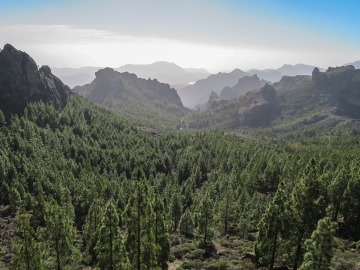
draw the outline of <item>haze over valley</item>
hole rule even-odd
[[[258,269],[283,270],[355,270],[360,268],[360,46],[358,1],[234,1],[96,0],[84,1],[4,0],[0,8],[0,269],[39,270],[93,269],[108,270]]]

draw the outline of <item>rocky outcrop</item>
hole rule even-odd
[[[75,87],[73,91],[84,96],[91,101],[98,104],[109,107],[114,106],[121,109],[129,106],[129,100],[137,103],[141,108],[144,104],[169,112],[175,110],[184,113],[188,111],[182,104],[181,100],[176,91],[167,84],[161,83],[154,79],[143,79],[139,78],[134,74],[126,72],[120,73],[111,68],[104,68],[95,73],[96,78],[90,84],[82,86]]]
[[[240,78],[235,86],[231,87],[228,86],[224,88],[221,92],[220,97],[224,100],[228,100],[237,98],[245,94],[250,91],[257,89],[258,89],[264,86],[266,82],[264,80],[260,80],[258,76],[256,74],[252,76],[246,76],[242,78]]]
[[[335,114],[346,116],[359,119],[360,117],[360,70],[351,65],[349,66],[345,66],[333,68],[330,66],[326,72],[320,72],[316,67],[313,72],[312,77],[313,84],[316,90],[327,96],[327,102],[331,105],[335,106]]]
[[[42,66],[39,70],[34,60],[27,54],[14,48],[11,44],[6,44],[0,52],[0,108],[3,112],[6,118],[9,119],[12,114],[21,114],[28,103],[42,101],[46,103],[52,104],[58,109],[62,109],[66,104],[69,96],[71,92],[69,87],[63,84],[60,79],[53,75],[49,67],[47,66]]]
[[[240,106],[238,112],[238,116],[239,124],[244,126],[255,127],[267,125],[269,124],[280,115],[281,110],[280,105],[275,89],[267,84],[258,91],[249,92],[240,102]]]

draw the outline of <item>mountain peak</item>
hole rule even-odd
[[[33,59],[28,54],[17,49],[10,44],[6,44],[0,52],[0,108],[8,119],[12,113],[22,113],[28,103],[41,101],[52,104],[58,109],[62,109],[66,104],[70,93],[70,89],[51,73],[51,69],[47,66],[44,66],[38,69],[37,65]]]

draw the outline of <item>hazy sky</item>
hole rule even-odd
[[[360,1],[326,0],[206,0],[19,0],[0,0],[0,47],[9,42],[19,49],[27,52],[40,64],[46,64],[59,67],[104,66],[118,67],[126,63],[145,64],[162,60],[176,63],[184,67],[204,67],[212,71],[229,70],[236,67],[243,69],[258,68],[276,68],[285,63],[289,64],[304,63],[323,67],[339,65],[360,59]]]

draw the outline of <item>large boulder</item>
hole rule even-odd
[[[71,92],[69,87],[63,84],[60,79],[53,75],[49,67],[48,66],[44,66],[38,69],[37,65],[33,59],[26,53],[18,50],[9,44],[6,44],[0,52],[0,108],[3,112],[6,118],[9,119],[12,114],[21,114],[29,102],[35,102],[42,101],[46,103],[52,104],[58,109],[62,109],[66,104],[69,96]]]

